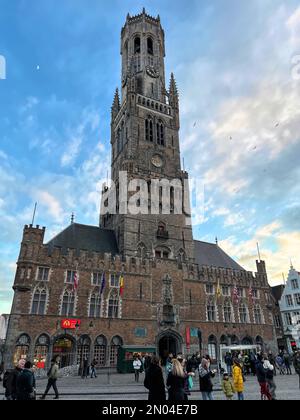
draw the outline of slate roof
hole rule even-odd
[[[56,247],[61,248],[63,252],[67,252],[67,249],[74,249],[78,251],[82,250],[98,252],[103,254],[106,253],[110,253],[113,255],[118,255],[118,247],[114,232],[110,230],[103,229],[99,227],[85,225],[74,223],[61,232],[51,240],[47,244],[49,251]]]
[[[274,286],[271,288],[271,292],[277,303],[278,302],[281,300],[281,299],[283,292],[285,288],[285,286],[283,285],[277,285],[279,286]]]
[[[199,266],[211,266],[216,268],[220,268],[247,271],[237,263],[230,257],[216,244],[209,243],[198,241],[194,241],[195,255],[195,259]]]

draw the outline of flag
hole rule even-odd
[[[240,303],[239,302],[239,295],[237,286],[235,284],[233,291],[233,302],[236,304]]]
[[[121,274],[119,281],[120,292],[120,296],[122,297],[124,292],[124,278]]]
[[[105,287],[105,272],[102,273],[101,283],[100,296],[103,294]]]
[[[186,347],[188,351],[190,350],[191,336],[191,331],[189,327],[186,327]]]
[[[216,288],[216,294],[218,300],[222,295],[221,286],[220,288],[220,283],[218,280],[217,290]]]
[[[75,271],[73,275],[73,290],[76,291],[77,291],[79,282],[78,277],[77,271]]]
[[[252,303],[252,305],[254,301],[253,296],[253,291],[252,286],[250,286],[249,293],[249,299]]]

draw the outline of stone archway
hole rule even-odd
[[[180,353],[182,353],[183,344],[183,340],[181,336],[176,332],[172,330],[167,330],[162,332],[157,336],[156,342],[157,352],[157,353],[161,359],[163,364],[165,364],[167,358],[170,353],[171,353],[175,356]]]

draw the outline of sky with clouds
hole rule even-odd
[[[46,240],[69,224],[71,212],[75,212],[77,222],[97,225],[101,182],[110,166],[110,110],[115,88],[120,85],[120,32],[127,14],[138,14],[145,6],[148,13],[154,16],[160,15],[166,34],[166,75],[174,71],[180,93],[181,121],[181,148],[186,168],[194,178],[201,178],[205,186],[204,220],[193,229],[195,238],[212,242],[218,237],[220,246],[248,270],[255,271],[256,243],[260,243],[262,257],[266,260],[270,282],[278,284],[289,270],[290,258],[300,271],[299,245],[300,241],[300,70],[297,64],[300,60],[300,8],[297,0],[252,0],[248,2],[237,0],[134,0],[88,0],[0,0],[0,55],[6,60],[6,79],[0,82],[0,312],[10,312],[12,286],[23,226],[31,222],[34,203],[38,202],[36,222],[47,227]]]

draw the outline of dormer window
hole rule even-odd
[[[136,54],[140,54],[141,52],[141,41],[140,37],[136,37],[134,40],[134,53]]]

